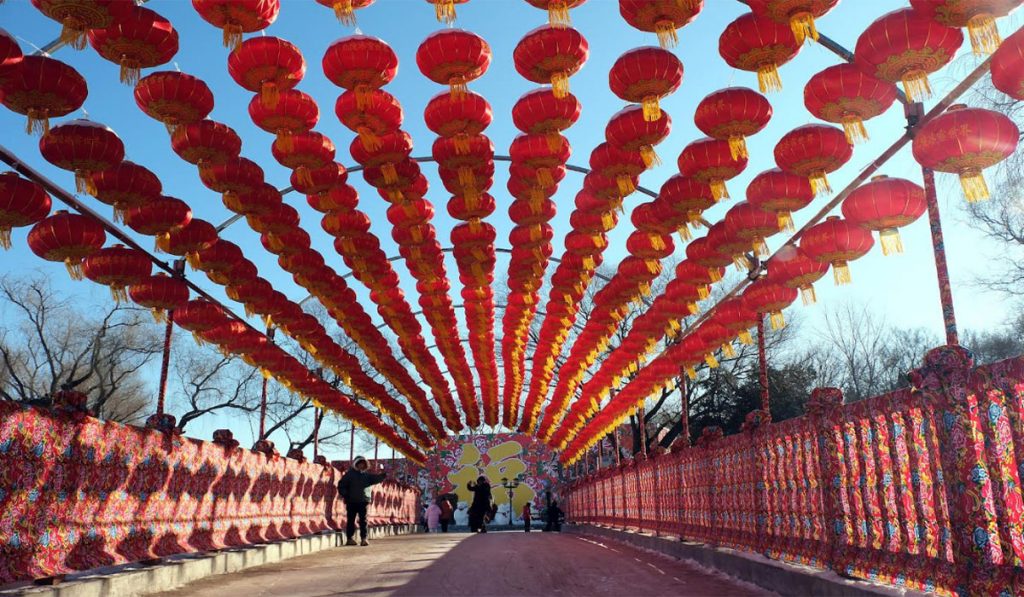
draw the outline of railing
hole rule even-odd
[[[28,408],[11,402],[0,402],[0,584],[62,575],[76,571],[178,554],[269,542],[340,528],[344,520],[344,505],[335,499],[340,472],[321,459],[315,462],[278,456],[270,447],[266,454],[238,448],[229,433],[219,432],[214,443],[143,428],[100,421],[72,410]],[[368,522],[374,526],[416,524],[419,491],[390,481],[375,487]]]
[[[927,354],[922,368],[910,373],[913,387],[844,406],[838,389],[818,389],[810,396],[807,415],[724,438],[708,434],[697,445],[600,471],[575,481],[567,489],[567,515],[571,521],[637,530],[759,553],[772,558],[832,569],[842,574],[939,594],[1005,595],[1024,594],[1024,508],[1020,480],[1024,470],[1024,356],[975,369],[966,350],[944,346]]]

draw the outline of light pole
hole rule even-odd
[[[515,489],[519,487],[523,479],[522,472],[513,479],[511,480],[503,476],[501,485],[507,490],[508,494],[509,522],[509,526],[512,526],[514,522],[513,519],[514,514],[513,511],[513,494]]]

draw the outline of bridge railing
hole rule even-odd
[[[929,352],[922,367],[911,373],[912,387],[847,405],[837,389],[818,389],[812,394],[805,416],[773,424],[765,424],[726,438],[705,435],[698,445],[600,470],[567,486],[567,513],[570,521],[637,530],[744,550],[894,585],[946,594],[1024,594],[1024,503],[1019,482],[1024,470],[1024,357],[975,368],[963,348],[945,347]]]
[[[315,462],[279,456],[271,447],[263,453],[240,448],[227,432],[220,431],[212,443],[155,430],[101,421],[71,410],[46,410],[0,401],[0,584],[58,576],[72,572],[171,555],[270,542],[340,528],[344,525],[344,506],[336,497],[341,471],[320,458]],[[419,490],[390,481],[374,487],[368,521],[373,526],[416,524]]]

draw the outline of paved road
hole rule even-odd
[[[568,534],[498,532],[479,535],[459,533],[406,536],[375,540],[370,547],[343,547],[227,575],[208,578],[163,596],[240,597],[355,595],[366,596],[545,595],[589,597],[595,595],[631,596],[682,595],[749,596],[768,594],[665,556],[650,554],[622,544]]]

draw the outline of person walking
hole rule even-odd
[[[439,506],[441,510],[441,519],[440,517],[441,532],[447,533],[449,525],[453,523],[454,511],[451,501],[448,497],[441,497]]]
[[[524,532],[529,533],[531,529],[532,514],[531,511],[531,505],[528,501],[523,507],[522,514],[522,518],[524,525]]]
[[[357,517],[361,540],[360,545],[368,546],[367,508],[371,500],[371,487],[385,480],[387,475],[382,469],[376,473],[369,473],[369,464],[365,457],[359,456],[354,459],[351,467],[344,474],[338,484],[338,494],[345,504],[347,517],[346,533],[347,539],[346,546],[353,546],[357,544],[354,539]]]
[[[544,530],[546,532],[561,532],[561,525],[563,513],[559,507],[557,501],[552,501],[546,513],[546,526]]]
[[[487,533],[486,528],[485,517],[491,510],[491,488],[488,480],[486,476],[480,475],[476,481],[470,481],[467,485],[468,489],[474,493],[473,497],[469,510],[469,521],[470,531],[473,532]]]
[[[426,511],[427,528],[429,533],[439,533],[441,513],[441,509],[436,500],[430,504]]]

